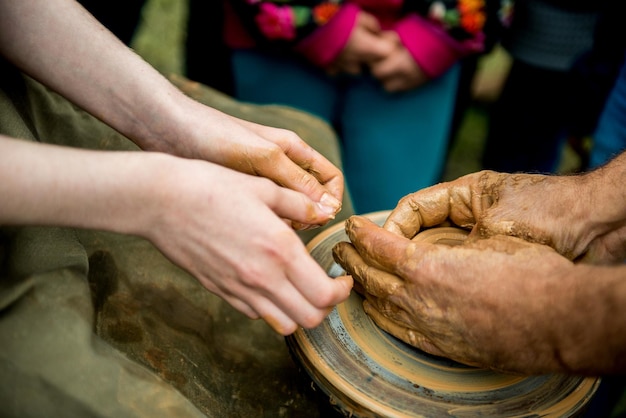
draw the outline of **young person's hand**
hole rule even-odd
[[[251,318],[263,318],[280,334],[290,334],[299,326],[314,327],[322,321],[333,306],[347,298],[352,286],[352,278],[331,279],[308,253],[301,239],[283,218],[306,224],[320,224],[326,219],[326,214],[320,211],[317,203],[305,194],[278,185],[268,179],[238,172],[206,161],[187,159],[156,152],[114,152],[86,150],[31,142],[0,136],[0,177],[7,180],[0,183],[0,225],[50,225],[96,229],[141,236],[149,240],[170,260],[194,276],[208,289]]]

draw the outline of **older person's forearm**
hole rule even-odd
[[[604,263],[619,262],[626,259],[626,185],[626,153],[623,153],[604,166],[593,171],[580,174],[544,176],[540,175],[512,174],[509,178],[511,192],[526,179],[530,181],[531,188],[520,189],[515,199],[508,198],[510,204],[514,201],[518,207],[502,212],[507,218],[520,220],[525,209],[532,216],[523,222],[532,229],[534,224],[543,224],[542,229],[552,232],[548,235],[540,235],[543,243],[553,246],[558,251],[570,259],[595,263]],[[504,195],[503,189],[499,191],[500,197]]]
[[[552,371],[568,372],[578,374],[608,374],[617,373],[622,374],[626,372],[626,303],[626,265],[618,266],[595,266],[580,264],[575,267],[572,275],[577,283],[567,303],[559,303],[560,296],[556,296],[553,312],[546,312],[546,322],[553,322],[551,326],[557,331],[553,336],[558,343],[554,351],[556,362]]]
[[[621,224],[626,225],[626,153],[625,151],[603,166],[586,175],[588,187],[586,191],[590,197],[580,196],[581,200],[587,200],[590,202],[589,214],[589,219],[595,222],[601,223],[605,225],[604,229],[614,229],[617,224]]]

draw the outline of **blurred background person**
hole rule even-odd
[[[391,208],[406,194],[439,181],[445,165],[459,82],[459,59],[485,51],[486,22],[501,21],[495,16],[506,16],[501,5],[487,5],[482,0],[409,2],[367,0],[338,2],[261,1],[253,2],[230,0],[225,3],[225,42],[231,48],[235,97],[241,101],[289,105],[319,116],[334,126],[342,141],[344,170],[347,184],[357,212],[362,213]]]
[[[569,143],[580,156],[580,169],[586,169],[588,156],[585,140],[593,133],[600,113],[617,74],[620,58],[615,59],[615,54],[592,53],[596,31],[614,29],[615,22],[606,18],[606,8],[614,2],[610,0],[527,0],[516,2],[511,26],[502,35],[501,44],[511,56],[512,64],[502,90],[490,113],[489,126],[482,161],[483,168],[507,172],[519,171],[551,173],[558,171],[564,146]],[[619,51],[615,44],[623,44],[623,40],[611,39],[609,45],[613,52]]]

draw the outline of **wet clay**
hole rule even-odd
[[[449,416],[464,417],[487,416],[510,417],[534,416],[549,417],[572,417],[581,415],[597,389],[600,379],[556,375],[534,376],[518,376],[497,373],[487,369],[469,367],[444,358],[433,356],[406,344],[380,329],[365,313],[362,307],[363,298],[353,291],[349,299],[336,307],[320,326],[311,330],[300,329],[286,340],[295,359],[301,364],[313,381],[328,397],[330,403],[345,416],[358,417],[432,417]],[[337,242],[349,240],[341,224],[324,232],[309,243],[309,251],[332,278],[343,275],[344,271],[332,258],[332,248]],[[465,239],[468,231],[451,227],[426,229],[413,240],[456,246]],[[367,216],[381,226],[389,212],[378,212]]]

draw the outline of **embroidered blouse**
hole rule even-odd
[[[382,28],[386,30],[394,30],[420,67],[429,77],[436,77],[444,72],[459,59],[470,54],[484,52],[498,36],[499,30],[509,25],[513,11],[513,0],[272,0],[230,0],[226,2],[225,41],[231,48],[245,48],[256,47],[282,50],[289,49],[301,54],[314,64],[322,68],[330,64],[345,47],[359,12],[363,10],[377,17]]]

